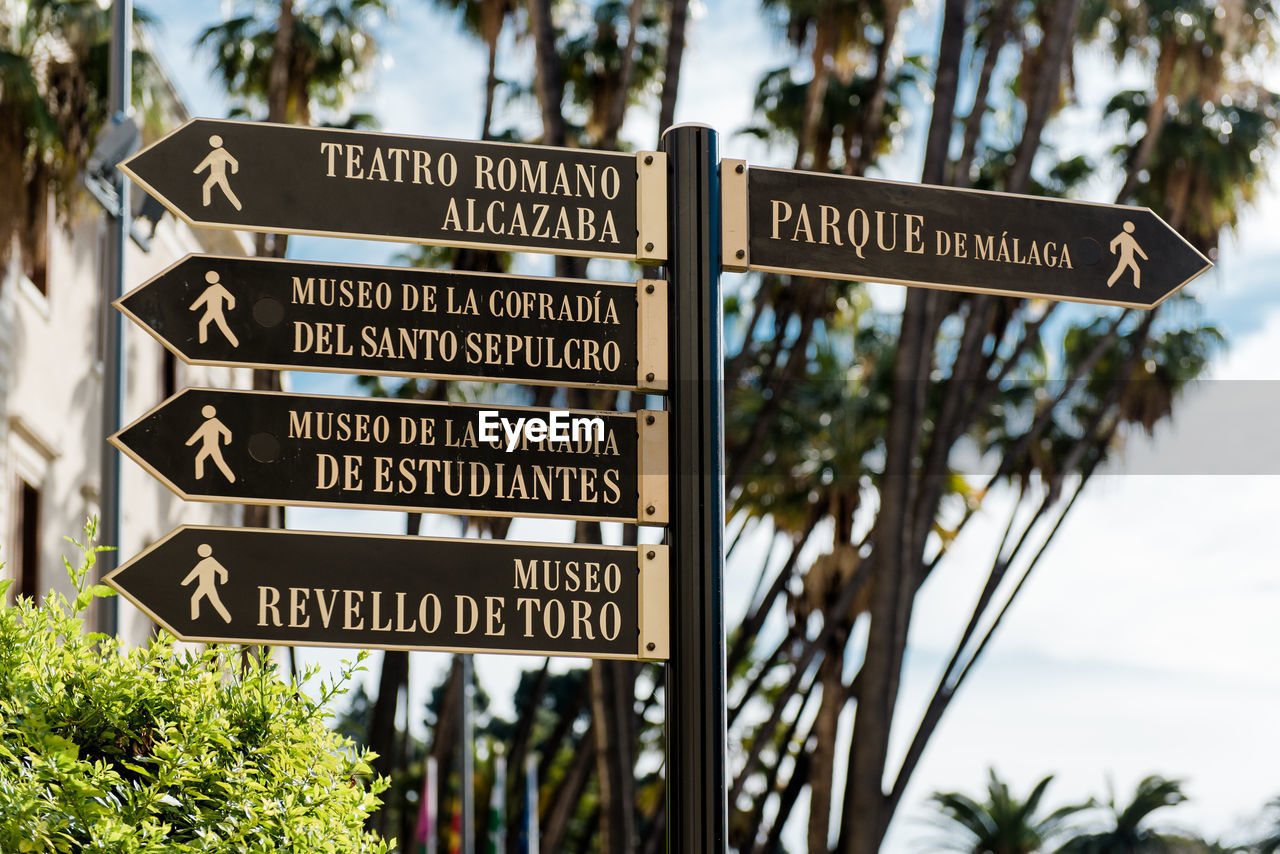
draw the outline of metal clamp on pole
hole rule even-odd
[[[667,129],[660,144],[668,159],[669,227],[667,278],[671,328],[669,369],[670,443],[670,659],[666,671],[667,766],[666,771],[667,851],[682,854],[722,854],[727,850],[725,648],[723,605],[724,533],[723,371],[720,195],[717,133],[705,126],[681,125]]]

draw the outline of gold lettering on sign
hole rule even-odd
[[[926,237],[926,218],[920,214],[889,210],[854,208],[844,211],[832,205],[820,203],[812,213],[810,203],[793,204],[779,199],[771,199],[769,239],[804,244],[843,246],[847,244],[857,258],[865,260],[867,251],[924,255],[931,250],[934,257],[984,261],[1025,266],[1074,269],[1067,241],[1029,239],[1003,231],[999,235],[935,229],[932,242]]]
[[[633,180],[632,167],[598,162],[574,163],[525,157],[482,154],[460,157],[449,151],[439,151],[439,141],[429,150],[409,139],[396,144],[357,143],[329,141],[319,142],[319,164],[323,177],[340,181],[391,183],[451,189],[458,186],[458,194],[448,196],[437,227],[465,238],[475,235],[544,239],[573,243],[624,245],[611,203],[618,200],[626,181]]]
[[[451,187],[456,182],[458,171],[457,159],[452,153],[443,152],[433,161],[432,153],[420,149],[374,146],[366,161],[366,145],[331,142],[320,142],[320,149],[326,167],[325,176],[331,178],[336,177],[351,180],[370,180],[382,182],[405,183]]]

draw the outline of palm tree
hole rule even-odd
[[[1161,212],[1169,222],[1201,250],[1210,253],[1216,250],[1221,229],[1233,226],[1242,207],[1253,200],[1268,173],[1263,155],[1274,152],[1280,123],[1280,95],[1259,87],[1238,87],[1235,96],[1223,95],[1218,100],[1189,102],[1184,110],[1165,120],[1160,136],[1151,147],[1145,167],[1146,181],[1135,188],[1132,200]],[[1146,112],[1141,92],[1125,91],[1116,95],[1108,106],[1108,112],[1123,116],[1132,129]]]
[[[1227,94],[1229,104],[1233,86],[1228,83],[1229,69],[1253,57],[1261,56],[1273,45],[1273,31],[1277,16],[1274,4],[1265,0],[1245,0],[1227,5],[1202,3],[1197,0],[1153,0],[1139,4],[1111,1],[1089,3],[1082,18],[1081,31],[1088,37],[1103,36],[1118,60],[1134,55],[1153,63],[1153,90],[1137,93],[1137,104],[1133,105],[1131,127],[1134,144],[1126,147],[1125,180],[1117,199],[1127,202],[1135,193],[1156,153],[1166,122],[1183,117],[1202,102],[1214,103]],[[1132,127],[1140,122],[1141,132]]]
[[[44,268],[43,241],[51,202],[59,220],[65,221],[73,205],[79,174],[90,156],[97,132],[107,119],[107,67],[111,17],[97,0],[28,0],[0,16],[0,261],[7,260],[16,242],[29,274]],[[138,52],[133,60],[146,62],[146,55]],[[135,24],[145,19],[135,14]]]
[[[484,109],[481,131],[481,139],[491,139],[493,135],[492,125],[497,89],[500,81],[497,76],[498,42],[508,19],[514,16],[519,5],[517,0],[436,0],[440,5],[459,14],[467,31],[480,37],[485,43],[488,57]]]
[[[1205,366],[1222,341],[1215,329],[1193,320],[1108,312],[1095,319],[1048,325],[1054,309],[1000,298],[910,293],[897,347],[902,369],[887,383],[889,428],[880,431],[886,442],[868,462],[880,497],[863,511],[882,534],[860,543],[858,574],[869,572],[871,642],[860,668],[845,682],[843,703],[857,703],[838,851],[874,852],[932,732],[1083,488],[1128,428],[1147,429],[1171,413],[1178,390]],[[832,335],[829,307],[808,305],[803,280],[786,287],[764,276],[742,335],[745,350],[732,357],[726,376],[743,409],[744,431],[728,431],[729,480],[741,487],[734,500],[757,499],[761,514],[772,515],[763,500],[776,501],[766,486],[788,462],[777,441],[751,441],[753,435],[773,436],[768,423],[805,399],[802,365],[813,363],[822,336]],[[915,591],[944,562],[948,545],[998,483],[1013,487],[1019,509],[991,561],[989,575],[903,762],[887,795],[882,792],[888,732]],[[1012,139],[1001,153],[988,140],[981,173],[994,186],[1063,194],[1094,168],[1078,157],[1033,176],[1029,168],[1041,127],[1060,107],[1059,89],[1069,70],[1071,51],[1062,49],[1078,6],[1064,1],[1036,4],[1036,28],[1053,34],[1047,39],[1027,37],[1032,24],[1019,19],[1009,40],[1025,51],[1019,92],[1028,101],[1027,144]],[[787,725],[770,717],[755,727],[739,725],[753,746],[743,772],[766,778],[761,798],[776,798],[779,812],[790,807],[797,774],[811,790],[811,844],[822,847],[826,795],[825,756],[803,730],[786,747],[788,758],[773,764],[757,755],[773,749],[773,734]],[[771,656],[765,669],[742,669],[750,691],[786,684],[786,690],[770,697],[769,710],[797,699],[835,695],[821,672],[829,647],[816,652],[847,617],[830,607],[819,627],[802,628]],[[949,455],[963,437],[974,439],[994,459],[998,476],[966,488],[948,467]],[[806,102],[782,71],[767,83],[766,122],[782,116],[802,117]],[[772,598],[754,599],[743,632],[730,651],[730,673],[738,674],[733,653],[749,648]],[[940,97],[934,124],[944,130],[924,175],[938,182],[953,120]],[[1070,379],[1059,392],[1042,387],[1048,350],[1060,351]],[[794,590],[794,569],[790,564],[760,586],[775,591]],[[966,21],[948,2],[951,26],[944,26],[944,43],[953,49]],[[796,466],[796,487],[823,492],[813,473]],[[805,503],[775,502],[803,530]],[[1266,154],[1268,141],[1249,132],[1239,150]],[[992,1],[981,6],[994,28],[1010,6]],[[1150,191],[1158,195],[1166,185],[1151,181]],[[1184,147],[1179,163],[1196,160]],[[1011,573],[1012,594],[1001,582]],[[1007,71],[996,85],[1009,86]],[[995,102],[1011,101],[1003,91]]]
[[[389,0],[281,0],[272,15],[269,6],[254,2],[239,3],[239,13],[205,29],[197,38],[197,46],[213,54],[215,71],[232,102],[232,115],[282,123],[313,124],[313,113],[320,111],[337,124],[350,126],[370,122],[369,116],[346,114],[349,99],[366,84],[378,49],[370,29],[387,12]],[[284,257],[287,251],[287,235],[255,235],[256,254]],[[278,382],[263,378],[269,388]]]
[[[233,103],[233,113],[283,123],[311,125],[317,108],[340,122],[351,121],[344,112],[351,97],[365,85],[378,50],[371,29],[388,12],[387,0],[280,0],[273,13],[262,3],[239,2],[236,15],[203,30],[196,43],[214,56],[214,70]]]
[[[1111,813],[1110,820],[1112,826],[1105,830],[1077,835],[1068,840],[1059,850],[1059,854],[1163,854],[1174,849],[1175,839],[1150,828],[1148,820],[1153,812],[1165,807],[1175,806],[1187,800],[1180,781],[1167,779],[1154,774],[1139,782],[1129,804],[1118,805],[1113,794],[1107,805]]]
[[[1036,854],[1047,851],[1070,830],[1069,819],[1091,805],[1087,803],[1060,807],[1045,815],[1040,814],[1041,801],[1052,779],[1052,774],[1040,780],[1024,800],[1012,794],[1004,781],[1000,780],[993,769],[989,769],[986,801],[980,802],[960,792],[936,792],[931,799],[943,815],[939,824],[946,834],[941,844],[945,849],[973,854]]]
[[[1280,850],[1280,796],[1267,803],[1267,809],[1271,825],[1270,831],[1261,839],[1252,846],[1250,850],[1253,854],[1277,854]]]
[[[859,122],[850,127],[845,147],[849,155],[845,160],[847,174],[861,175],[872,159],[883,132],[885,100],[891,75],[890,61],[901,14],[909,4],[906,0],[889,0],[876,3],[856,0],[765,0],[763,5],[796,50],[809,49],[810,78],[805,88],[804,104],[798,126],[796,168],[819,169],[824,156],[821,144],[829,88],[834,84],[848,87],[857,67],[865,65],[874,69],[868,80],[864,99],[859,100]],[[878,31],[879,37],[873,46],[867,35]]]

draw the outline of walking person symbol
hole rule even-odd
[[[1124,221],[1123,226],[1123,231],[1111,240],[1109,247],[1112,254],[1116,254],[1119,247],[1119,258],[1115,269],[1111,274],[1107,282],[1109,288],[1113,286],[1127,268],[1133,271],[1133,281],[1135,289],[1140,289],[1140,282],[1141,272],[1135,257],[1135,253],[1144,260],[1150,260],[1133,236],[1135,227],[1132,221]]]
[[[208,138],[212,150],[192,172],[198,174],[207,168],[210,172],[202,187],[203,206],[210,206],[212,187],[218,186],[237,211],[241,211],[241,204],[229,185],[226,169],[230,166],[232,174],[238,173],[239,163],[223,146],[223,141],[220,135],[214,134]]]
[[[208,286],[188,309],[194,312],[202,307],[206,310],[199,321],[198,332],[198,339],[201,344],[207,343],[209,324],[214,322],[233,347],[238,347],[238,340],[227,324],[223,309],[235,309],[235,298],[221,282],[218,272],[209,270],[205,277]]]
[[[188,447],[198,442],[202,443],[195,457],[195,476],[197,480],[204,479],[204,461],[210,458],[230,483],[235,483],[235,477],[223,457],[220,444],[230,444],[232,437],[230,430],[216,417],[216,407],[206,404],[200,412],[206,419],[185,443]]]
[[[193,621],[199,618],[201,599],[206,599],[226,623],[232,623],[231,616],[220,599],[216,585],[228,581],[228,571],[212,555],[213,551],[210,545],[203,543],[198,546],[197,551],[202,558],[182,581],[180,586],[188,586],[193,580],[198,582],[190,601],[190,616]]]

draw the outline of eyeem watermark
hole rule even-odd
[[[533,443],[549,442],[554,443],[566,443],[583,439],[590,441],[603,441],[605,437],[604,419],[597,417],[572,417],[568,411],[552,410],[549,418],[533,415],[512,420],[501,416],[495,410],[482,410],[479,414],[478,441],[495,444],[505,440],[505,450],[510,453],[520,446],[521,438]]]

